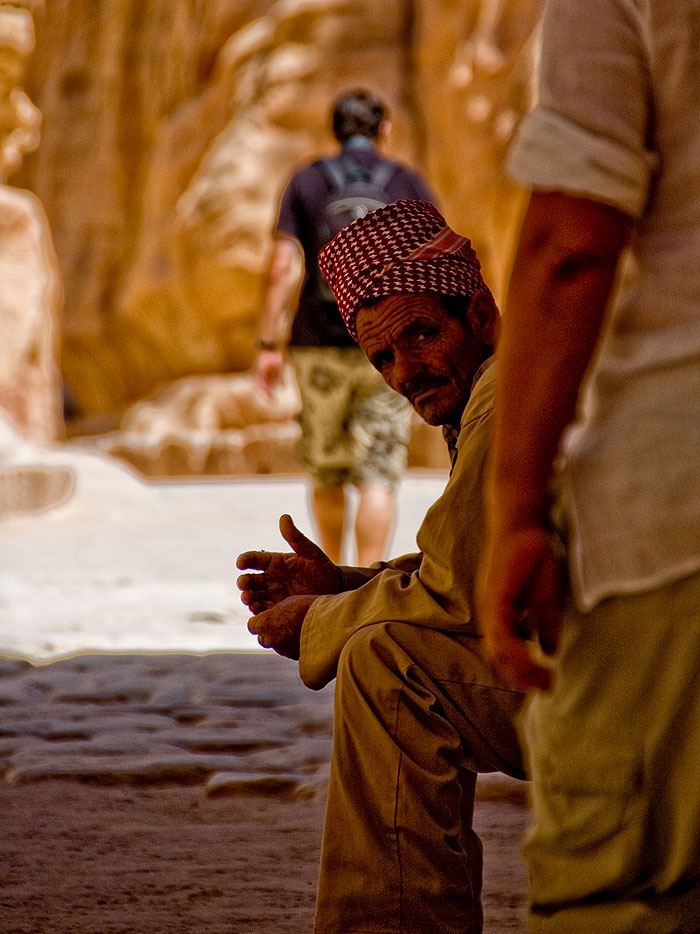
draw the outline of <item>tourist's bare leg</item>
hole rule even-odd
[[[355,520],[356,562],[358,566],[365,567],[387,558],[387,551],[394,527],[396,512],[396,498],[395,491],[385,486],[376,485],[361,487],[358,491],[359,496]]]
[[[346,507],[346,493],[343,485],[326,487],[322,486],[314,486],[311,493],[311,506],[319,536],[321,546],[331,560],[337,564],[341,564]]]

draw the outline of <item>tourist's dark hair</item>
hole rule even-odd
[[[380,124],[387,118],[386,107],[371,92],[361,89],[356,89],[343,94],[335,101],[332,118],[333,134],[341,143],[353,136],[363,136],[374,140],[378,135]]]

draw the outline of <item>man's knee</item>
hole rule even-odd
[[[384,664],[387,656],[386,647],[394,642],[391,631],[395,624],[387,622],[381,622],[368,625],[354,632],[345,645],[341,653],[338,666],[338,672],[345,671],[365,670],[369,667],[374,667],[378,664]]]
[[[362,695],[376,710],[382,708],[386,711],[395,707],[397,692],[404,692],[406,687],[433,681],[433,665],[437,663],[437,658],[445,653],[449,641],[444,635],[417,627],[405,622],[393,620],[373,623],[361,628],[351,636],[340,655],[337,671],[336,702]]]
[[[371,624],[360,629],[351,636],[342,651],[338,662],[336,688],[336,702],[348,693],[361,693],[366,696],[373,695],[379,703],[386,699],[405,662],[405,654],[396,639],[396,628],[406,626],[406,624],[385,621]]]

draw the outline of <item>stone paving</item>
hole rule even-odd
[[[331,745],[332,689],[317,693],[305,689],[296,672],[296,665],[268,654],[231,655],[86,655],[43,666],[9,660],[0,661],[0,762],[4,782],[15,784],[58,778],[85,780],[101,784],[162,782],[201,783],[208,794],[249,790],[309,794],[325,776]]]

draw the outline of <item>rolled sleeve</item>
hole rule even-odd
[[[506,161],[506,170],[516,180],[535,189],[563,191],[576,196],[585,197],[611,205],[635,218],[641,217],[645,206],[655,162],[652,153],[632,151],[614,140],[601,138],[554,112],[539,107],[522,125]]]
[[[564,192],[609,204],[638,219],[646,205],[658,157],[647,137],[653,102],[649,78],[649,50],[645,44],[638,5],[630,0],[546,0],[542,25],[541,56],[538,64],[537,103],[534,112],[523,120],[507,158],[506,169],[515,180],[537,189]]]

